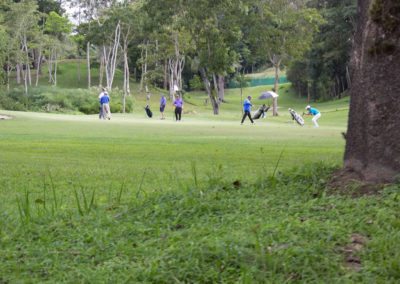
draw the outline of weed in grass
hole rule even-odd
[[[84,189],[81,185],[79,192],[75,187],[74,192],[74,194],[76,203],[76,207],[80,215],[82,216],[86,214],[89,214],[90,212],[93,208],[95,204],[95,200],[96,190],[94,189],[91,194],[90,201],[87,197]]]
[[[21,222],[24,223],[29,222],[31,219],[31,208],[30,201],[29,192],[26,188],[24,194],[23,198],[17,197],[16,201]]]
[[[349,279],[364,281],[372,277],[377,281],[396,277],[396,269],[393,263],[371,258],[364,248],[358,256],[363,265],[357,276],[342,267],[344,259],[342,252],[337,250],[338,245],[345,247],[348,242],[348,237],[357,231],[364,235],[369,235],[368,251],[383,252],[394,248],[383,248],[376,238],[383,234],[395,248],[396,233],[390,237],[383,232],[396,224],[396,218],[386,218],[398,208],[396,200],[397,189],[391,188],[386,190],[379,203],[367,198],[360,203],[348,198],[319,195],[316,199],[310,186],[323,190],[324,184],[321,180],[327,178],[334,168],[321,165],[307,166],[274,176],[275,188],[269,186],[267,180],[265,190],[249,182],[240,190],[220,190],[227,184],[219,178],[211,179],[214,183],[197,184],[205,194],[187,194],[186,188],[193,186],[193,180],[174,190],[150,193],[114,209],[111,216],[106,205],[98,206],[95,214],[88,214],[93,207],[94,193],[88,199],[84,184],[73,192],[76,204],[69,209],[78,208],[78,219],[75,215],[63,214],[46,222],[39,221],[46,216],[37,216],[36,221],[30,223],[29,250],[24,250],[24,260],[18,278],[12,273],[8,273],[5,280],[25,279],[29,267],[29,275],[36,281],[45,280],[47,275],[52,275],[51,281],[78,281],[83,277],[89,281],[121,282],[129,279],[134,282],[166,283],[175,281],[188,282],[233,282],[244,279],[250,283],[310,282],[340,282]],[[361,215],[376,210],[378,221],[387,225],[365,230],[359,221]],[[13,234],[7,227],[7,246],[11,248],[14,244],[23,243],[27,235],[17,227]],[[49,242],[49,246],[64,252],[46,256],[51,260],[45,265],[41,258],[40,247],[45,240]],[[4,253],[1,258],[0,272],[4,271],[5,263],[12,267],[13,260]],[[30,203],[29,193],[20,200],[22,216],[26,216],[23,205]],[[387,272],[373,270],[372,262],[385,268]],[[125,182],[114,190],[120,196],[121,188],[125,188]],[[378,209],[384,200],[386,210]],[[42,265],[33,265],[35,260]],[[47,274],[41,274],[44,268]]]

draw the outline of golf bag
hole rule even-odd
[[[145,111],[146,113],[149,118],[152,118],[153,114],[152,111],[151,111],[149,106],[147,105],[146,104]]]
[[[269,110],[270,106],[262,105],[264,106],[262,106],[255,112],[253,116],[253,120],[259,119],[261,117],[266,114],[267,111]]]
[[[294,109],[289,108],[289,111],[292,117],[292,120],[295,120],[300,126],[304,126],[304,121],[303,117],[298,114],[298,113],[293,110]]]

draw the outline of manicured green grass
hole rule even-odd
[[[335,102],[312,104],[322,111],[319,129],[314,129],[309,117],[304,128],[294,124],[286,109],[291,107],[302,113],[306,102],[295,97],[289,85],[283,85],[279,97],[279,116],[258,120],[256,125],[241,124],[240,89],[228,90],[219,116],[214,116],[202,93],[187,93],[182,123],[173,121],[173,110],[170,102],[166,109],[167,120],[159,120],[157,110],[159,94],[152,90],[151,104],[155,117],[147,119],[143,110],[145,96],[135,91],[133,114],[114,114],[110,121],[99,121],[96,116],[0,111],[13,116],[13,120],[0,120],[0,283],[308,283],[398,283],[400,276],[400,184],[387,185],[378,196],[354,197],[328,194],[327,183],[333,171],[342,165],[344,142],[341,133],[346,130],[348,98]],[[245,88],[244,94],[256,98],[266,87]],[[350,238],[356,234],[364,241],[357,243]],[[255,106],[264,103],[255,99]]]
[[[345,129],[346,111],[328,112],[320,119],[321,129],[312,128],[309,121],[305,127],[294,125],[286,114],[258,121],[256,125],[239,125],[240,112],[226,111],[216,119],[199,107],[196,113],[185,114],[183,122],[174,122],[169,108],[167,120],[146,119],[143,112],[114,115],[111,121],[98,121],[97,116],[67,115],[37,113],[1,112],[15,116],[13,120],[0,121],[0,282],[136,283],[209,282],[271,283],[294,282],[377,282],[396,283],[400,276],[399,261],[399,184],[386,188],[380,196],[356,198],[326,195],[326,184],[333,169],[341,164],[344,142],[340,134]],[[352,257],[361,259],[361,270],[357,272],[347,267],[346,247],[351,243],[350,236],[355,233],[365,236],[366,241]],[[340,104],[321,104],[321,110],[341,108]]]

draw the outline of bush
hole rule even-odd
[[[190,90],[202,90],[203,88],[203,83],[200,77],[201,76],[195,75],[189,82]]]
[[[23,89],[16,88],[7,93],[0,94],[0,108],[17,111],[27,111],[50,112],[72,113],[77,112],[87,114],[95,114],[99,112],[98,91],[97,87],[89,90],[83,89],[64,89],[52,87],[39,87],[29,90],[29,95],[25,95]],[[122,112],[122,98],[123,94],[121,90],[115,89],[110,93],[111,103],[110,107],[112,112]],[[126,112],[131,112],[133,108],[133,104],[132,97],[128,97],[126,101]]]

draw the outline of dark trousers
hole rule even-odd
[[[241,123],[243,123],[246,117],[247,116],[248,116],[252,124],[253,123],[254,123],[253,119],[251,117],[250,111],[245,111],[242,119]]]
[[[182,108],[180,107],[176,107],[175,110],[175,115],[177,122],[179,119],[179,121],[181,120]]]
[[[104,119],[103,105],[101,104],[100,103],[99,112],[99,119]]]

